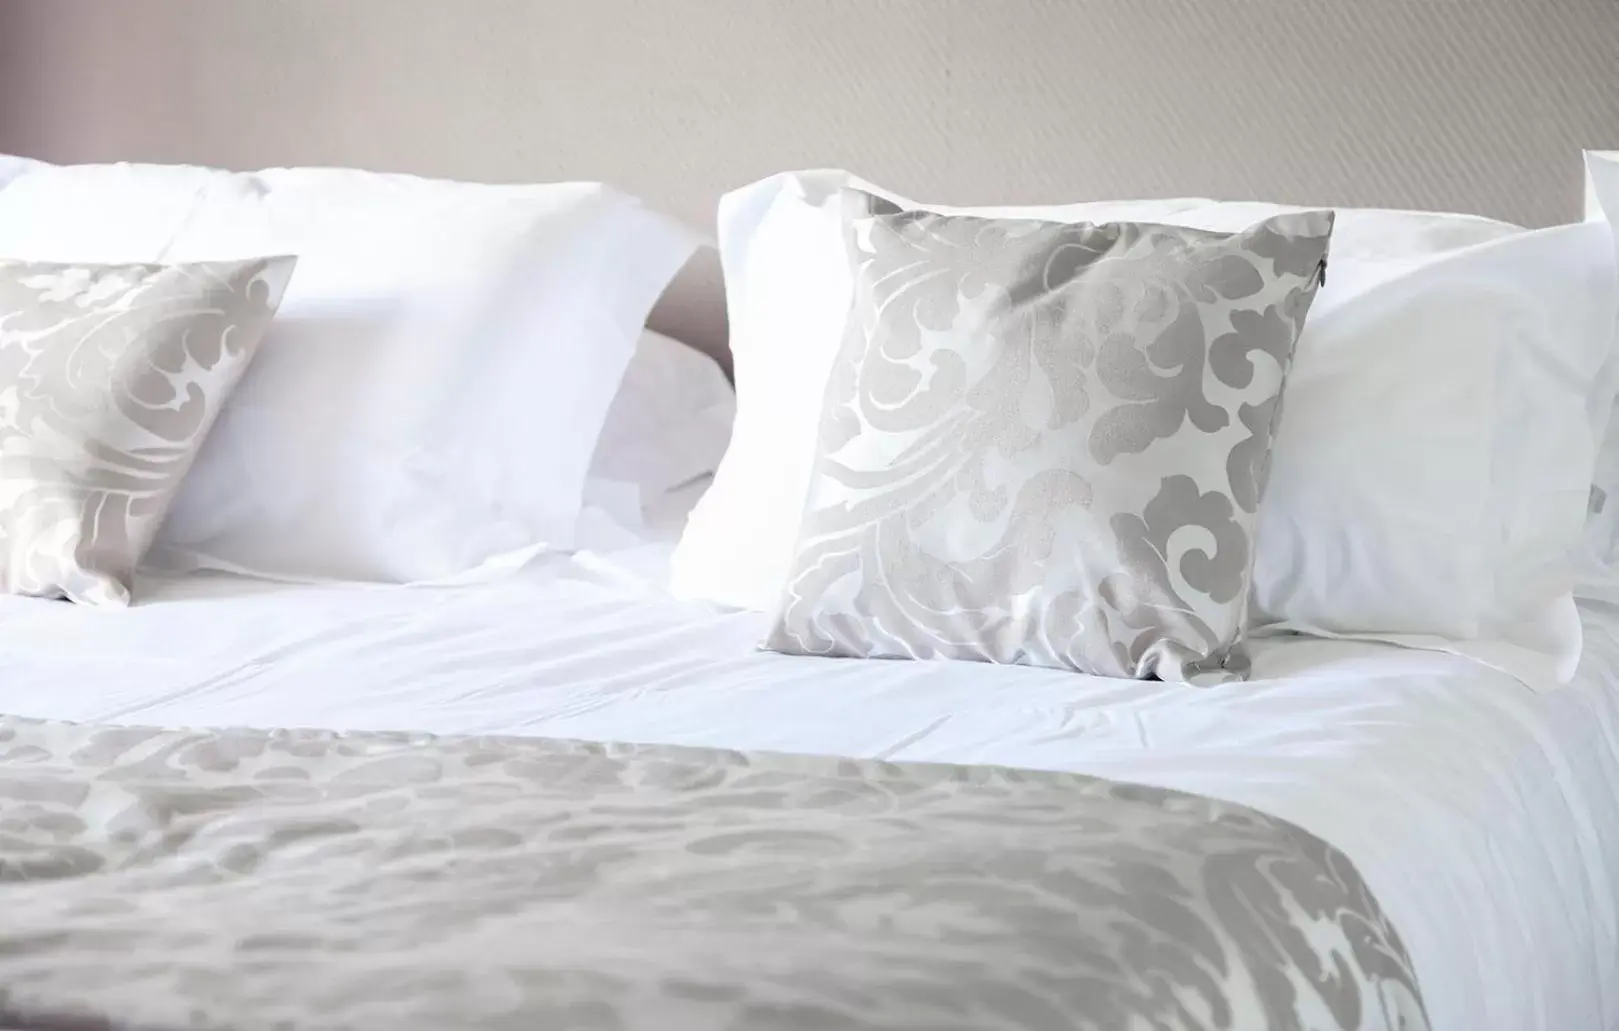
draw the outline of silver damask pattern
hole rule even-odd
[[[0,261],[0,591],[107,605],[127,604],[130,578],[222,406],[249,364],[294,268],[294,258],[269,258],[245,261],[189,264],[97,266]]]
[[[740,1030],[1039,1031],[1142,1028],[1426,1031],[1418,983],[1398,936],[1347,857],[1309,833],[1259,812],[1187,794],[1069,774],[544,740],[298,731],[103,728],[0,717],[0,1027],[257,1028]]]
[[[1248,668],[1241,644],[1254,551],[1252,533],[1293,348],[1322,277],[1334,217],[1327,211],[1281,215],[1234,235],[1147,224],[1072,224],[901,211],[864,193],[846,192],[846,228],[856,288],[844,346],[832,375],[795,561],[767,647],[791,653],[888,658],[950,658],[1047,666],[1109,676],[1206,681],[1242,676]]]

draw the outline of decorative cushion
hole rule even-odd
[[[288,284],[295,258],[176,265],[86,265],[0,261],[0,591],[59,598],[100,605],[127,605],[131,574],[154,535],[216,416],[250,362]]]
[[[1109,676],[1220,679],[1247,671],[1241,647],[1254,551],[1252,532],[1293,347],[1323,274],[1333,218],[1329,211],[1280,215],[1234,235],[1139,223],[1082,224],[909,211],[852,189],[843,199],[855,290],[845,340],[827,388],[814,468],[792,569],[767,647],[793,653],[894,658],[950,658],[1049,666]]]

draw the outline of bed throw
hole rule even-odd
[[[180,730],[83,725],[0,717],[0,1027],[172,1029],[731,1029],[981,1031],[996,1029],[1335,1029],[1420,1031],[1428,1027],[1416,978],[1396,932],[1346,857],[1311,833],[1251,809],[1178,792],[1071,774],[552,740],[290,730]]]

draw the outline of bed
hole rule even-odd
[[[1081,773],[1194,793],[1268,812],[1340,847],[1361,873],[1405,941],[1433,1027],[1553,1028],[1607,1025],[1619,1004],[1619,805],[1611,788],[1619,766],[1619,609],[1593,603],[1581,608],[1588,649],[1576,682],[1543,696],[1464,659],[1382,645],[1287,638],[1257,644],[1252,682],[1190,693],[1178,685],[1082,679],[1061,672],[964,664],[835,662],[757,652],[759,615],[705,611],[671,598],[657,586],[670,534],[653,529],[643,539],[542,564],[510,582],[438,588],[279,585],[224,576],[158,578],[145,585],[146,604],[87,620],[69,607],[11,599],[0,605],[0,672],[10,712],[51,720],[157,727],[297,727],[620,742]]]
[[[1592,157],[1581,225],[1579,150],[1619,145],[1618,16],[1606,0],[1445,4],[1238,4],[751,2],[359,0],[146,0],[25,0],[0,6],[0,1026],[12,1031],[525,1028],[935,1031],[1334,1028],[1350,1031],[1619,1031],[1619,440],[1612,262],[1619,156]],[[800,575],[812,498],[826,498],[832,377],[861,246],[913,217],[931,233],[989,218],[1006,238],[1126,223],[1164,246],[1235,246],[1252,272],[1199,279],[1200,323],[1240,339],[1201,415],[1250,548],[1212,667],[1125,665],[1109,677],[1026,664],[1028,649],[965,656],[1013,663],[896,660],[864,636],[806,643],[783,629]],[[145,521],[110,571],[75,586],[19,579],[9,533],[36,531],[16,497],[78,481],[13,462],[19,375],[10,309],[43,306],[33,264],[150,270],[227,263],[238,364],[151,357],[153,369],[184,368],[210,413],[186,432],[111,450],[147,495],[106,518]],[[1193,518],[1145,549],[1170,574],[1169,534],[1225,562],[1223,531]],[[1268,365],[1257,329],[1291,315]],[[1056,539],[1079,555],[1098,528]]]

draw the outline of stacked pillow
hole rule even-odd
[[[510,566],[541,549],[570,547],[596,442],[653,303],[699,242],[687,229],[609,187],[593,183],[487,186],[331,169],[272,169],[246,175],[205,168],[138,165],[53,167],[11,161],[0,199],[0,255],[32,261],[168,266],[241,261],[269,254],[297,255],[298,267],[253,361],[201,447],[146,558],[158,567],[220,569],[288,579],[432,580]]]
[[[1542,688],[1571,677],[1581,648],[1570,559],[1583,533],[1596,453],[1613,395],[1616,288],[1611,241],[1604,226],[1572,225],[1533,232],[1476,217],[1341,209],[1331,239],[1331,270],[1292,353],[1279,344],[1248,364],[1287,378],[1278,406],[1247,399],[1224,416],[1254,430],[1281,411],[1253,531],[1251,625],[1262,632],[1291,631],[1388,641],[1467,654]],[[882,298],[858,291],[861,254],[852,255],[846,209],[850,187],[885,199],[900,212],[1066,223],[1149,223],[1230,234],[1300,208],[1187,200],[970,210],[918,205],[840,171],[779,175],[735,192],[720,202],[720,245],[728,292],[739,407],[734,442],[680,542],[673,565],[676,592],[737,607],[780,612],[772,643],[811,652],[901,654],[891,632],[896,617],[926,622],[975,607],[1002,642],[1021,639],[1035,625],[1027,594],[968,605],[945,580],[977,546],[993,524],[1001,494],[976,501],[975,520],[939,531],[940,500],[924,491],[900,507],[912,545],[810,553],[837,518],[861,522],[871,474],[925,461],[927,442],[893,437],[878,454],[860,443],[874,420],[907,411],[929,393],[954,400],[990,386],[949,353],[1020,306],[1024,280],[985,275],[961,288],[994,308],[952,322],[923,321],[929,334],[895,339]],[[1218,530],[1191,526],[1151,539],[1182,600],[1225,559]],[[847,383],[831,383],[837,356],[864,317],[863,344],[897,370],[851,411]],[[1160,347],[1120,357],[1142,402],[1182,368]],[[1259,312],[1203,314],[1202,331],[1262,335]],[[1019,381],[1032,414],[1071,372],[1066,364]],[[884,583],[897,553],[918,587],[897,593]],[[1130,641],[1130,673],[1163,673],[1165,666],[1139,663],[1150,642]],[[1035,662],[1052,651],[1010,645],[989,657]],[[805,612],[805,598],[840,590],[837,612]],[[1085,329],[1092,349],[1108,340],[1115,324],[1102,320]],[[980,445],[1003,457],[1026,443],[1001,440]],[[1085,555],[1069,538],[1049,561]],[[959,654],[933,638],[916,654]],[[1087,574],[1094,602],[1107,576]],[[1143,282],[1116,287],[1126,299],[1148,287]],[[1206,390],[1224,385],[1213,371],[1204,371]],[[991,227],[988,239],[1024,232]],[[971,231],[957,249],[984,243]],[[1044,430],[1032,447],[1056,446]],[[1264,464],[1257,442],[1248,459]],[[856,462],[841,451],[860,444]],[[1139,631],[1144,615],[1123,622]]]
[[[593,481],[625,485],[633,490],[640,505],[647,505],[714,472],[728,447],[735,414],[735,393],[719,365],[711,357],[663,334],[645,330],[616,393],[597,440],[591,471]]]

